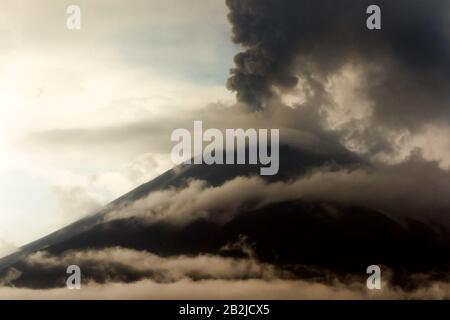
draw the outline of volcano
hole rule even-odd
[[[66,273],[63,266],[44,268],[29,261],[29,257],[40,252],[59,258],[72,251],[95,250],[117,247],[147,252],[163,257],[209,255],[234,258],[251,257],[259,262],[273,265],[288,271],[291,278],[330,280],[330,274],[344,279],[349,275],[364,275],[367,266],[376,264],[392,270],[394,282],[403,287],[409,287],[408,275],[420,273],[431,274],[439,279],[447,277],[450,263],[450,236],[447,229],[408,219],[395,219],[387,214],[368,207],[325,201],[299,199],[269,203],[258,207],[244,206],[224,221],[201,217],[182,225],[163,220],[149,223],[133,216],[107,220],[107,215],[126,203],[130,203],[144,198],[153,192],[173,188],[183,188],[190,180],[204,180],[211,186],[219,186],[236,177],[258,175],[259,169],[258,165],[244,165],[234,166],[201,164],[179,166],[142,185],[107,205],[103,209],[45,237],[24,246],[17,252],[0,260],[0,279],[6,279],[13,269],[18,274],[3,283],[10,286],[32,288],[51,288],[64,286]],[[283,145],[280,150],[280,171],[278,175],[263,177],[271,182],[286,181],[306,175],[315,168],[326,166],[332,168],[355,168],[368,166],[355,155],[343,149],[331,155],[320,152],[313,152]],[[84,265],[83,278],[99,282],[113,281],[130,282],[139,280],[149,275],[129,271],[117,266],[106,271],[99,272],[95,265]],[[243,250],[243,242],[251,251]],[[231,245],[241,242],[241,246]]]

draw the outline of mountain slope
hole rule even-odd
[[[85,231],[88,230],[104,219],[105,215],[124,203],[137,200],[146,196],[150,193],[158,190],[162,190],[171,187],[180,187],[185,185],[189,180],[194,179],[204,180],[213,186],[218,186],[231,179],[238,176],[250,176],[259,174],[259,165],[202,165],[182,165],[168,171],[154,179],[140,186],[112,202],[99,211],[82,219],[47,236],[22,247],[20,251],[4,258],[0,259],[0,270],[29,253],[44,249],[54,244],[61,242]],[[284,145],[280,147],[280,169],[277,175],[264,177],[270,180],[285,180],[294,178],[303,174],[312,168],[325,165],[329,166],[352,165],[358,165],[360,161],[357,156],[343,149],[334,150],[333,155],[321,152],[315,153]]]
[[[250,249],[252,259],[281,267],[299,278],[316,277],[326,278],[330,272],[338,275],[361,274],[368,265],[379,264],[396,270],[398,274],[424,272],[432,272],[444,277],[450,265],[450,238],[448,233],[414,221],[395,221],[380,212],[367,208],[320,201],[307,201],[301,200],[277,202],[254,208],[242,208],[225,221],[202,218],[183,224],[175,224],[168,221],[148,222],[137,217],[110,220],[104,219],[107,214],[123,204],[143,198],[152,192],[170,187],[182,187],[191,179],[201,179],[216,187],[237,176],[256,175],[260,169],[256,166],[220,166],[190,165],[176,168],[139,187],[108,205],[103,210],[66,227],[46,237],[24,246],[20,252],[0,260],[0,278],[13,269],[20,271],[21,276],[8,283],[19,287],[48,288],[64,285],[65,270],[61,268],[43,269],[29,262],[27,258],[30,254],[44,250],[55,257],[62,256],[69,251],[100,250],[113,247],[119,247],[150,252],[162,257],[209,254],[226,257],[247,257]],[[266,178],[272,180],[287,180],[297,177],[318,166],[345,167],[362,165],[351,153],[332,158],[323,154],[313,154],[283,146],[279,175]],[[84,278],[99,282],[109,279],[124,281],[135,281],[145,276],[119,267],[110,269],[106,274],[91,266],[83,269]],[[398,282],[406,286],[405,280],[400,276]]]

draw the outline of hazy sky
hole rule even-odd
[[[177,231],[195,220],[221,225],[242,214],[264,212],[264,222],[279,201],[307,201],[288,204],[300,212],[311,205],[305,212],[314,227],[313,211],[334,239],[342,229],[346,240],[361,233],[347,234],[347,223],[357,227],[363,213],[362,229],[397,231],[420,252],[430,244],[430,256],[443,266],[440,241],[436,249],[426,228],[403,219],[416,219],[444,231],[450,223],[450,0],[376,0],[381,9],[381,30],[368,30],[366,23],[369,0],[338,1],[325,0],[0,0],[0,258],[22,246],[74,222],[172,167],[170,133],[177,128],[192,128],[193,120],[202,120],[205,128],[279,128],[281,144],[302,150],[280,149],[280,165],[288,158],[287,174],[274,181],[256,177],[233,177],[219,185],[201,180],[197,170],[186,170],[187,184],[143,195],[142,190],[102,216],[100,232],[108,238],[110,220],[133,217],[132,225],[163,222],[162,234],[170,235],[172,223]],[[296,280],[275,265],[264,263],[266,240],[283,233],[284,224],[293,222],[290,215],[273,216],[276,232],[229,240],[220,250],[240,250],[248,257],[237,259],[216,256],[193,244],[190,256],[161,257],[153,253],[118,247],[73,251],[54,256],[44,252],[33,253],[1,274],[0,287],[24,283],[26,288],[0,288],[0,297],[70,297],[59,289],[32,291],[35,273],[49,275],[70,264],[85,265],[102,283],[93,277],[82,297],[198,297],[227,297],[239,291],[242,297],[306,297],[368,298],[365,283],[347,276],[344,284],[334,280],[332,284]],[[381,298],[448,298],[450,286],[434,272],[412,275],[406,292],[391,286],[391,270],[387,270]],[[294,263],[299,255],[281,251],[279,262],[288,261],[291,268],[320,276],[321,266],[325,279],[333,279],[333,269],[340,265],[321,257],[316,267],[312,248],[322,248],[322,241],[309,241],[305,260],[315,266],[310,270]],[[81,7],[81,30],[68,30],[66,9],[73,4]],[[407,250],[393,261],[388,249],[387,262],[399,267],[411,260]],[[114,284],[115,279],[141,279],[131,284]],[[370,251],[374,254],[388,242],[383,240]],[[383,215],[401,223],[397,229]],[[278,243],[290,238],[291,226]],[[369,247],[376,240],[370,231]],[[241,219],[231,222],[240,229]],[[181,238],[190,240],[189,231]],[[355,255],[355,261],[368,255]],[[217,285],[226,288],[217,293]]]
[[[61,130],[75,135],[85,129],[89,132],[104,128],[119,128],[145,119],[152,119],[156,124],[159,117],[182,117],[186,110],[200,109],[209,103],[234,101],[234,96],[223,87],[237,47],[230,40],[231,29],[226,18],[227,9],[224,1],[180,0],[159,1],[153,0],[126,2],[117,0],[76,1],[82,12],[82,29],[69,31],[66,27],[66,8],[74,1],[46,0],[1,0],[0,23],[0,174],[0,252],[35,239],[57,229],[171,167],[166,152],[153,148],[149,137],[144,136],[138,141],[100,133],[89,147],[84,146],[91,142],[91,134],[80,135],[80,144],[67,143],[49,144],[54,132]]]
[[[439,202],[446,215],[436,214],[447,221],[448,203],[441,195],[449,193],[450,144],[449,87],[450,45],[448,2],[430,1],[381,0],[383,30],[367,31],[365,22],[368,0],[354,1],[351,6],[341,6],[331,0],[317,2],[284,0],[263,2],[228,0],[229,9],[223,0],[137,0],[129,3],[117,0],[80,0],[82,30],[68,30],[66,9],[73,1],[49,0],[0,0],[0,255],[72,222],[170,168],[170,131],[200,119],[217,128],[250,127],[279,128],[282,140],[324,151],[329,143],[343,146],[382,169],[369,178],[379,192],[396,180],[397,204],[402,207],[405,199],[414,199],[428,206],[421,215],[429,217],[431,204]],[[234,94],[227,90],[225,84],[233,67],[230,86],[248,101],[254,92],[268,99],[270,107],[253,113],[236,106]],[[235,42],[246,47],[233,64],[233,58],[241,48],[231,41],[233,27]],[[325,20],[333,27],[322,28]],[[345,181],[359,181],[350,175]],[[231,24],[226,18],[231,9]]]

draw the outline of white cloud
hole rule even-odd
[[[357,299],[448,299],[450,295],[450,284],[446,282],[434,281],[422,283],[414,289],[406,291],[391,285],[389,276],[382,278],[382,290],[371,291],[366,288],[365,277],[350,279],[345,283],[336,279],[330,283],[290,278],[272,266],[249,259],[235,259],[209,255],[168,257],[164,258],[146,252],[117,248],[110,248],[102,251],[87,251],[71,252],[61,257],[57,257],[42,253],[35,254],[28,259],[32,265],[48,267],[76,262],[81,266],[85,263],[96,264],[98,269],[108,273],[110,264],[120,264],[136,270],[151,271],[153,275],[132,283],[114,282],[99,284],[92,281],[83,284],[81,290],[70,290],[63,288],[36,290],[22,288],[0,287],[0,298],[17,299],[208,299]],[[11,280],[21,276],[20,271],[14,269],[7,277]],[[154,280],[155,272],[161,272],[166,278]],[[192,280],[191,275],[195,275],[200,279]]]
[[[108,248],[101,250],[71,251],[61,256],[53,256],[43,252],[38,252],[29,256],[26,261],[33,267],[38,268],[42,267],[45,268],[57,266],[66,266],[75,263],[81,267],[88,264],[95,265],[97,269],[107,274],[109,266],[114,265],[120,265],[127,269],[124,273],[129,272],[136,272],[151,273],[155,279],[164,282],[173,282],[181,280],[185,278],[193,277],[201,279],[232,279],[255,278],[267,280],[289,275],[289,273],[280,271],[274,266],[269,264],[261,263],[252,258],[240,258],[242,259],[228,258],[206,254],[195,256],[188,256],[160,257],[148,252],[116,247],[117,248]]]
[[[182,224],[206,217],[220,221],[227,221],[233,218],[233,214],[241,213],[243,208],[256,208],[271,203],[300,199],[318,201],[326,201],[351,205],[358,205],[378,210],[394,217],[406,217],[448,226],[447,214],[450,210],[450,200],[442,195],[450,193],[450,173],[441,171],[437,163],[426,162],[420,155],[414,155],[403,163],[392,165],[379,164],[364,168],[346,169],[336,170],[328,167],[316,168],[297,180],[269,183],[258,176],[248,177],[237,177],[217,187],[208,185],[205,181],[193,180],[184,188],[171,188],[150,193],[147,197],[125,204],[109,213],[109,219],[137,216],[143,217],[150,222],[161,220],[166,220]]]

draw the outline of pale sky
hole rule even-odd
[[[229,106],[235,101],[234,94],[224,88],[234,57],[240,48],[231,42],[231,26],[227,19],[228,10],[223,0],[137,0],[128,3],[122,0],[83,0],[73,1],[51,0],[0,0],[0,257],[14,249],[71,223],[172,167],[169,154],[171,146],[170,132],[200,113],[205,120],[215,115],[215,121],[226,128],[244,124],[268,126],[274,124],[279,126],[281,134],[297,138],[312,125],[298,120],[285,110],[273,115],[234,113],[225,117],[214,109]],[[372,125],[373,102],[363,92],[367,69],[360,65],[344,65],[326,80],[325,89],[334,102],[325,115],[329,128],[343,134],[346,127],[352,127],[355,134],[343,135],[345,145],[353,151],[364,153],[365,142],[382,134],[396,152],[375,154],[370,160],[393,163],[406,159],[413,149],[420,149],[425,159],[438,161],[442,169],[450,169],[450,127],[446,121],[432,120],[416,130],[376,128]],[[66,8],[74,4],[81,6],[81,30],[68,30]],[[285,101],[302,101],[305,91],[300,80],[297,88],[281,96]]]
[[[76,1],[46,0],[1,0],[0,21],[0,174],[0,254],[54,231],[161,173],[171,167],[167,153],[144,138],[135,142],[100,134],[103,128],[115,128],[119,131],[128,124],[151,118],[156,124],[159,117],[180,117],[187,111],[205,107],[209,103],[234,101],[234,97],[224,86],[233,57],[238,48],[230,42],[231,28],[226,18],[227,9],[224,1],[180,0],[159,1],[155,0],[126,2],[117,0]],[[78,134],[84,130],[91,132],[98,129],[100,133],[92,143],[89,134],[82,137],[89,148],[82,143],[72,145],[69,138],[67,143],[52,144],[52,140],[61,138],[58,132]],[[82,30],[67,30],[66,25],[66,9],[71,3],[81,6]]]

